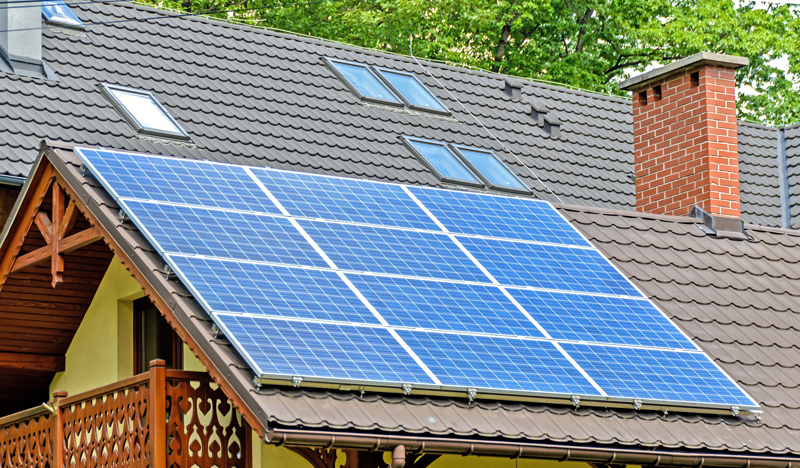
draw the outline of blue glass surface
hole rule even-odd
[[[273,319],[223,315],[217,315],[216,318],[249,356],[255,365],[257,373],[261,375],[301,376],[342,380],[354,380],[378,382],[433,384],[432,380],[386,329],[322,323],[287,321]]]
[[[458,233],[581,246],[591,246],[575,228],[562,218],[552,205],[545,201],[532,199],[501,196],[412,186],[408,188],[436,218],[451,232]]]
[[[693,353],[677,351],[593,345],[583,345],[564,343],[563,347],[568,353],[609,396],[707,404],[721,404],[754,405],[754,403],[702,353]]]
[[[399,92],[403,95],[403,96],[411,105],[441,111],[448,111],[446,109],[415,76],[386,70],[379,70],[379,73]]]
[[[521,183],[519,179],[514,175],[510,171],[506,166],[499,161],[493,153],[462,148],[457,148],[461,155],[468,161],[494,186],[511,189],[528,191],[527,187]]]
[[[254,173],[265,186],[291,215],[295,216],[418,229],[440,230],[430,218],[399,185],[353,179],[321,176],[301,173],[263,169],[253,169]]]
[[[567,394],[599,395],[594,388],[552,343],[519,339],[418,331],[398,330],[399,335],[421,360],[444,385],[453,386]]]
[[[479,185],[483,185],[461,161],[445,146],[441,144],[432,143],[415,140],[407,140],[425,160],[444,178],[471,183]]]
[[[480,282],[487,283],[488,279],[472,261],[467,257],[447,235],[386,228],[300,220],[300,224],[338,268],[354,271]]]
[[[100,180],[104,187],[117,197],[195,205],[217,208],[232,209],[280,214],[279,210],[268,198],[241,166],[230,165],[185,159],[167,158],[113,151],[78,148],[76,150],[90,167],[92,174]]]
[[[82,28],[85,26],[82,22],[71,10],[65,3],[63,0],[42,0],[42,14],[46,21],[73,28]]]
[[[338,72],[347,79],[349,83],[365,97],[374,98],[398,103],[401,103],[388,88],[375,76],[370,71],[367,67],[355,64],[332,61],[331,62]]]
[[[470,237],[457,238],[465,247],[494,277],[500,284],[592,293],[637,296],[642,296],[628,280],[615,269],[613,265],[596,250],[570,247],[535,244],[511,241]]]
[[[386,277],[348,274],[348,278],[389,324],[393,326],[494,334],[545,337],[497,287]]]
[[[150,239],[161,252],[186,254],[296,265],[323,267],[329,266],[287,219],[246,213],[127,200],[122,203],[126,211],[134,220],[139,228],[150,234]]]
[[[513,289],[509,287],[508,292],[554,339],[560,340],[583,341],[695,350],[697,349],[677,328],[646,299],[633,299]]]
[[[347,286],[337,273],[332,272],[190,257],[171,255],[169,259],[175,269],[195,290],[211,311],[248,314],[257,314],[306,319],[379,324],[377,319]]]

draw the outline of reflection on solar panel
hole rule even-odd
[[[228,337],[262,383],[345,384],[370,389],[423,392],[460,392],[471,397],[514,396],[552,401],[626,405],[665,408],[700,406],[720,410],[758,411],[759,407],[546,201],[400,185],[79,148],[77,152],[92,173],[112,195]]]

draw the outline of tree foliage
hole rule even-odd
[[[739,87],[751,92],[739,94],[739,117],[775,125],[785,125],[800,121],[800,41],[798,37],[800,11],[795,5],[756,3],[752,0],[736,3],[731,0],[334,0],[152,0],[156,6],[175,8],[193,12],[239,10],[216,16],[233,17],[254,24],[404,54],[440,60],[501,73],[567,84],[589,90],[624,95],[617,87],[618,82],[655,64],[664,64],[703,50],[745,56],[751,64],[737,72]],[[788,73],[776,67],[774,61],[783,57],[789,61]]]

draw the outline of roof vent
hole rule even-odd
[[[699,207],[695,205],[691,211],[689,216],[698,218],[702,220],[704,226],[709,229],[718,238],[723,238],[739,240],[746,240],[750,237],[745,233],[743,221],[739,218],[735,218],[720,216],[715,216],[708,213]]]
[[[560,130],[561,122],[554,116],[550,115],[546,115],[543,119],[543,129],[549,134],[554,137],[560,136]]]
[[[544,126],[544,118],[550,110],[540,102],[536,101],[530,101],[531,108],[530,115],[540,126]]]
[[[522,87],[524,85],[520,81],[507,78],[505,80],[505,86],[504,90],[506,94],[507,94],[513,99],[520,99],[522,94]]]

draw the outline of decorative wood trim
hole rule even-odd
[[[103,239],[101,235],[93,228],[89,228],[85,230],[59,241],[59,253],[68,253],[86,246]],[[52,243],[17,258],[8,274],[14,273],[24,268],[36,265],[52,258]]]
[[[150,426],[151,456],[152,468],[166,468],[167,464],[166,397],[166,386],[165,361],[161,360],[155,360],[150,363],[150,386],[149,405],[148,409],[150,420]]]

